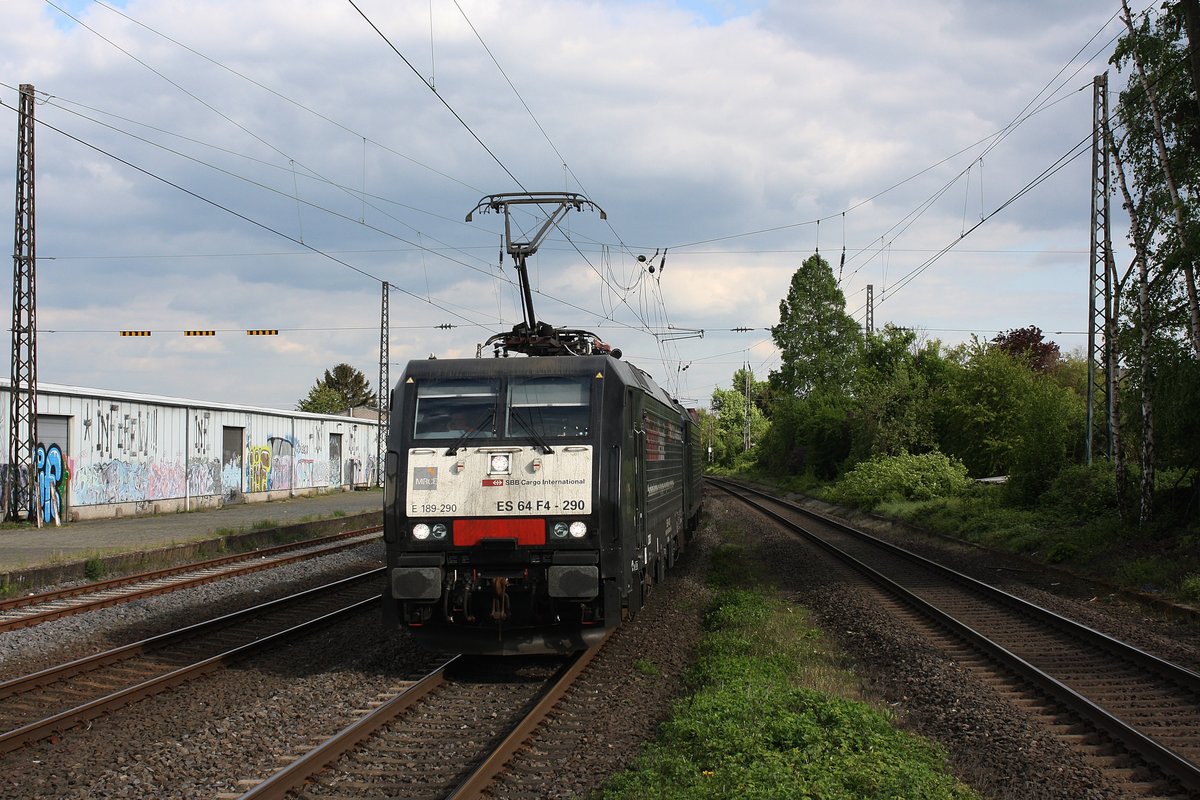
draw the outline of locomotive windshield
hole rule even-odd
[[[591,380],[579,377],[538,377],[512,380],[509,385],[508,418],[506,428],[507,435],[512,437],[533,436],[544,438],[585,437],[589,434]]]
[[[495,436],[496,405],[498,394],[498,380],[456,379],[421,382],[417,387],[417,397],[415,413],[414,439],[460,438],[470,432],[473,437],[488,438]]]

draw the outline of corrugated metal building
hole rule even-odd
[[[55,485],[65,520],[151,513],[165,513],[374,485],[376,478],[378,420],[239,406],[149,395],[44,384],[39,384],[37,404],[39,444],[36,460],[38,481],[49,504],[49,487]],[[5,444],[0,458],[7,462],[10,408],[8,381],[0,381],[0,418]]]

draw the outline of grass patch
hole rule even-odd
[[[653,662],[646,659],[638,659],[633,666],[635,670],[642,675],[653,677],[661,675],[661,669]]]
[[[266,530],[279,527],[279,523],[272,519],[262,519],[254,522],[251,527],[251,530]]]
[[[674,704],[673,717],[662,726],[658,739],[644,750],[632,769],[612,778],[601,795],[608,800],[710,798],[915,798],[976,798],[975,794],[944,772],[945,754],[940,747],[893,727],[891,716],[856,699],[857,681],[838,667],[819,630],[810,625],[804,610],[780,599],[771,587],[760,585],[754,565],[740,547],[726,542],[712,552],[710,579],[718,590],[705,618],[706,633],[684,680],[690,695]]]

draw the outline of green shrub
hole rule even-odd
[[[962,463],[939,452],[932,452],[918,455],[904,453],[894,456],[878,456],[855,466],[834,487],[830,494],[834,501],[865,508],[874,508],[885,501],[910,500],[925,500],[956,495],[965,491],[970,484],[966,469]]]
[[[1055,542],[1049,546],[1046,555],[1046,561],[1052,564],[1067,563],[1077,561],[1080,555],[1080,547],[1074,542],[1060,540]]]
[[[1160,559],[1148,556],[1124,561],[1116,567],[1116,577],[1119,583],[1139,590],[1152,592],[1157,591],[1169,583],[1167,576],[1172,565],[1163,563]]]
[[[1047,541],[1047,533],[1032,522],[1017,522],[987,532],[981,538],[982,543],[987,546],[1022,554],[1033,554],[1039,551]]]
[[[98,581],[104,574],[104,566],[102,561],[98,558],[93,557],[86,560],[84,566],[84,574],[86,579],[90,581]]]
[[[1085,520],[1110,512],[1116,508],[1116,489],[1115,470],[1111,462],[1100,460],[1090,465],[1072,465],[1061,470],[1041,496],[1041,506],[1059,510],[1073,517]]]
[[[1200,603],[1200,574],[1189,574],[1181,582],[1179,592],[1179,596],[1184,602],[1193,603]]]

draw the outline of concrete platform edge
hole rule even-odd
[[[382,511],[373,511],[360,514],[310,521],[219,536],[166,547],[128,552],[79,560],[0,572],[0,587],[9,595],[29,593],[54,585],[76,581],[95,580],[167,567],[193,560],[202,560],[240,552],[247,552],[269,546],[303,540],[382,524]]]

